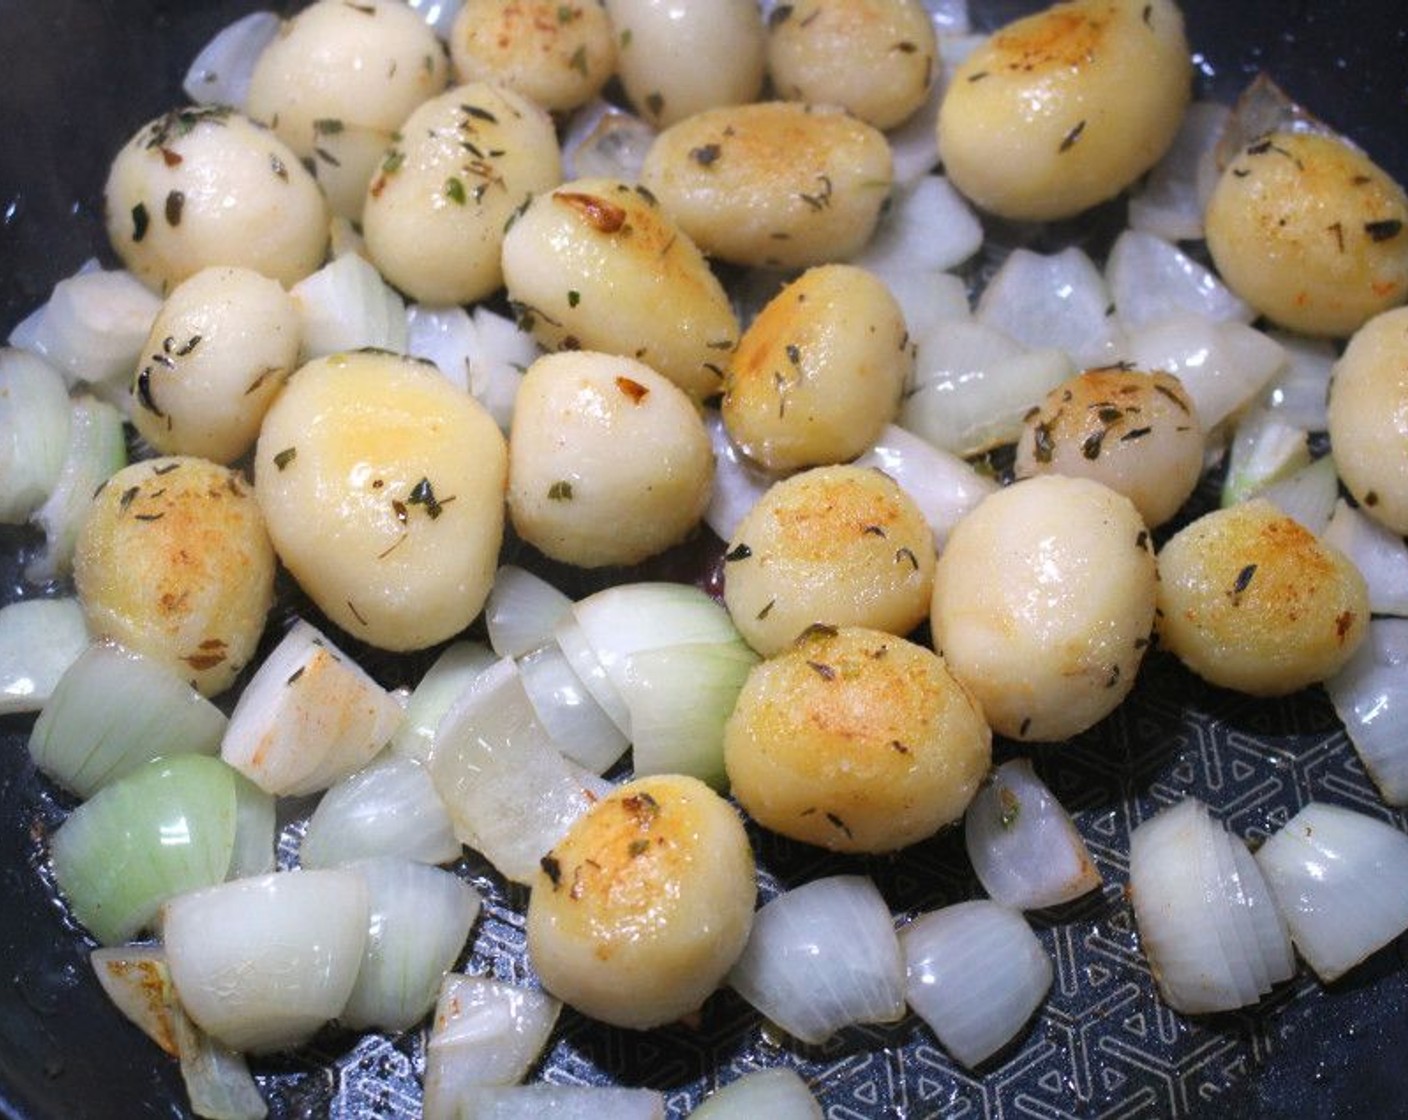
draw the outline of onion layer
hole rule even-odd
[[[1408,805],[1408,738],[1402,730],[1408,723],[1408,619],[1374,619],[1369,622],[1368,635],[1346,667],[1324,685],[1354,747],[1387,804],[1397,806]]]
[[[709,1095],[690,1115],[690,1120],[754,1120],[763,1116],[769,1120],[823,1120],[824,1115],[820,1106],[800,1074],[787,1066],[753,1070]]]
[[[65,672],[88,647],[90,639],[83,611],[76,598],[22,600],[0,608],[0,715],[41,710],[48,702]]]

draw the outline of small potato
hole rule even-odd
[[[547,110],[564,111],[577,108],[594,98],[614,73],[616,60],[615,38],[609,17],[597,0],[577,0],[568,4],[557,0],[468,0],[457,14],[448,40],[455,74],[460,82],[493,81],[521,92]]]
[[[171,291],[154,321],[134,378],[132,419],[138,431],[161,453],[198,456],[222,463],[232,463],[253,445],[265,411],[297,362],[301,327],[293,300],[278,283],[248,269],[212,266],[184,280]]]
[[[1408,295],[1408,200],[1401,186],[1361,152],[1335,136],[1277,131],[1248,145],[1227,165],[1206,207],[1206,235],[1209,251],[1228,286],[1258,311],[1285,327],[1307,334],[1346,338],[1374,315],[1404,303]]]
[[[663,131],[648,149],[640,180],[707,255],[740,265],[775,268],[800,268],[851,257],[869,240],[892,185],[893,166],[888,142],[880,131],[836,107],[817,107],[788,102],[768,102],[703,111]]]
[[[504,439],[492,418],[478,402],[449,383],[430,364],[382,352],[361,352],[317,358],[296,372],[265,417],[255,454],[255,490],[279,558],[322,611],[348,634],[386,650],[418,650],[457,634],[479,613],[492,582],[503,532],[507,455]]]
[[[809,270],[775,296],[749,326],[728,364],[721,413],[731,438],[746,455],[769,470],[780,473],[852,459],[867,450],[898,411],[904,388],[914,370],[914,352],[900,307],[884,283],[866,270],[847,265],[826,265]]]
[[[714,462],[709,436],[695,405],[683,391],[649,367],[630,359],[592,352],[566,352],[540,357],[524,375],[515,404],[510,442],[509,507],[515,529],[523,539],[555,559],[585,567],[636,563],[679,542],[698,524],[711,496]]]
[[[1378,315],[1357,331],[1334,369],[1329,391],[1328,425],[1335,461],[1341,480],[1366,513],[1399,535],[1408,535],[1408,309],[1398,309]]]
[[[560,152],[550,116],[521,93],[486,83],[473,83],[450,90],[420,106],[402,126],[402,140],[388,152],[368,189],[362,230],[369,256],[388,281],[420,302],[447,305],[469,303],[492,294],[504,283],[501,256],[506,225],[533,194],[550,189],[561,180]]]
[[[313,173],[328,196],[333,213],[356,220],[363,207],[367,185],[399,127],[413,109],[445,88],[449,71],[444,52],[422,15],[397,0],[367,0],[353,4],[337,0],[318,0],[281,25],[280,34],[260,55],[251,78],[246,109],[250,117],[268,125],[299,157],[311,161]]]
[[[664,127],[710,107],[748,103],[756,99],[762,89],[765,72],[765,32],[756,0],[711,0],[707,3],[683,4],[661,0],[603,0],[618,37],[617,70],[630,102],[649,123]]]
[[[796,645],[753,668],[725,729],[725,761],[733,795],[758,823],[787,836],[839,852],[888,852],[915,843],[960,819],[991,764],[991,733],[977,701],[933,651],[888,634],[861,628],[822,629],[809,632]]]
[[[290,286],[322,265],[328,240],[329,218],[324,196],[296,155],[276,136],[223,106],[178,109],[143,126],[115,157],[104,190],[104,208],[109,239],[126,266],[147,285],[162,292],[211,264],[247,267]]]
[[[1182,15],[1173,0],[1070,0],[1000,28],[956,69],[940,108],[937,140],[945,172],[957,188],[982,208],[1011,219],[1041,221],[1069,217],[1113,197],[1153,166],[1172,143],[1190,96],[1192,71]]]
[[[1203,466],[1205,435],[1193,402],[1177,378],[1160,372],[1148,373],[1122,367],[1086,370],[1051,391],[1040,406],[1027,414],[1017,446],[1016,472],[1019,477],[1053,473],[1095,479],[1130,499],[1148,527],[1158,527],[1177,513],[1197,485]]]
[[[1130,500],[1093,480],[1050,474],[1018,482],[987,497],[956,526],[937,565],[930,621],[934,643],[958,678],[976,694],[994,731],[1009,738],[1033,741],[1059,741],[1084,731],[1114,710],[1132,688],[1153,628],[1156,587],[1155,563],[1148,531]]]
[[[1365,582],[1355,566],[1340,552],[1262,498],[1205,514],[1170,539],[1159,554],[1159,633],[1161,644],[1209,683],[1258,696],[1285,695],[1334,675],[1348,661],[1366,634],[1370,615]]]
[[[756,891],[752,853],[737,811],[704,784],[692,777],[668,775],[642,778],[617,788],[573,824],[564,838],[543,860],[533,883],[527,914],[527,942],[531,961],[546,989],[583,1013],[616,1026],[645,1029],[669,1023],[698,1009],[720,983],[743,949],[752,925]]]
[[[503,241],[503,270],[510,300],[516,305],[521,322],[545,349],[589,349],[633,357],[658,371],[699,402],[719,392],[722,368],[738,339],[738,325],[728,297],[699,250],[645,189],[613,179],[579,179],[536,197],[512,224]]]
[[[261,511],[241,473],[194,457],[166,457],[131,464],[112,476],[97,493],[79,534],[74,561],[74,579],[90,632],[166,663],[207,697],[225,690],[253,656],[274,599],[275,558]]]
[[[778,95],[785,100],[839,105],[879,129],[887,130],[907,120],[926,100],[940,64],[933,20],[920,0],[803,0],[775,7],[767,28],[767,67]]]
[[[911,632],[923,619],[930,604],[935,564],[933,533],[915,502],[886,474],[867,468],[845,465],[813,469],[774,484],[741,520],[725,556],[725,603],[739,631],[753,648],[766,656],[783,650],[811,625],[860,626],[900,634]]]

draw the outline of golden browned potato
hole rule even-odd
[[[1116,195],[1156,163],[1173,141],[1190,96],[1192,71],[1181,11],[1172,0],[1069,0],[1000,28],[956,69],[940,109],[937,140],[945,172],[957,188],[984,209],[1011,219],[1042,221],[1071,216]]]
[[[751,929],[756,891],[752,851],[736,810],[703,783],[689,776],[665,775],[640,779],[619,787],[576,821],[561,842],[543,860],[533,883],[527,914],[527,940],[531,960],[546,989],[584,1013],[616,1026],[643,1029],[669,1023],[696,1010],[718,985],[741,952]]]
[[[79,532],[73,574],[90,632],[166,663],[207,697],[226,689],[254,654],[273,600],[275,560],[262,513],[242,473],[192,457],[163,457],[131,464],[111,477],[99,491]]]
[[[1178,512],[1195,488],[1203,467],[1205,435],[1194,404],[1177,378],[1160,372],[1150,373],[1122,367],[1086,370],[1051,391],[1040,406],[1027,414],[1017,447],[1016,472],[1019,477],[1053,473],[1095,479],[1131,499],[1147,526],[1158,527]]]
[[[990,764],[991,733],[976,699],[954,676],[942,658],[926,648],[882,632],[850,627],[813,629],[787,650],[753,668],[725,730],[725,760],[733,794],[758,823],[785,835],[837,851],[878,852],[894,850],[926,838],[961,817]]]
[[[1352,563],[1340,552],[1262,498],[1205,514],[1170,539],[1159,554],[1159,634],[1161,643],[1201,677],[1214,684],[1255,695],[1284,695],[1335,674],[1349,659],[1367,632],[1369,609],[1364,580]]]
[[[888,142],[880,131],[840,109],[774,101],[706,110],[662,131],[647,153],[640,180],[707,255],[738,264],[777,268],[797,268],[849,258],[868,242],[890,190],[894,171]]]
[[[914,370],[914,351],[901,309],[885,284],[865,269],[839,264],[814,267],[786,286],[759,312],[730,359],[725,377],[722,415],[732,441],[749,457],[766,468],[779,473],[852,459],[867,450],[898,411],[903,390]]]
[[[1367,514],[1400,535],[1408,535],[1408,309],[1398,309],[1378,315],[1357,331],[1334,369],[1329,392],[1328,424],[1335,462],[1342,481]]]
[[[1207,205],[1206,224],[1207,245],[1225,283],[1258,311],[1283,326],[1307,334],[1343,337],[1351,334],[1371,317],[1408,300],[1408,199],[1401,186],[1361,152],[1336,137],[1315,133],[1275,132],[1248,145],[1227,165]]]
[[[915,502],[888,476],[874,469],[842,465],[807,470],[771,486],[741,521],[725,555],[725,602],[737,628],[752,647],[765,655],[780,652],[812,624],[854,625],[901,634],[914,630],[929,609],[935,563],[933,533]]]

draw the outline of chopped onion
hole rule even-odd
[[[1308,432],[1291,424],[1281,413],[1263,408],[1251,408],[1239,420],[1229,453],[1227,469],[1222,488],[1221,501],[1224,507],[1256,497],[1270,483],[1292,474],[1311,463]]]
[[[641,119],[603,99],[599,98],[576,110],[568,123],[562,142],[563,175],[565,180],[584,178],[607,178],[630,182],[638,181],[646,155],[656,136],[655,130]]]
[[[709,505],[703,519],[721,540],[729,541],[743,518],[767,489],[777,480],[777,476],[763,470],[746,457],[731,441],[719,410],[709,410],[705,417],[715,458],[715,476]]]
[[[1088,849],[1067,812],[1035,773],[1028,759],[1014,759],[997,768],[971,801],[965,815],[965,840],[967,852],[980,882],[993,900],[1018,910],[1040,909],[1065,903],[1099,887],[1102,880]]]
[[[817,880],[778,896],[758,910],[749,940],[727,981],[748,1002],[789,1033],[806,1043],[820,1044],[846,1024],[897,1022],[905,1010],[904,964],[888,908],[872,881],[862,876],[838,876]]]
[[[536,715],[563,755],[596,774],[603,774],[623,755],[630,742],[596,701],[576,673],[560,647],[555,642],[533,651],[518,661],[523,684]]]
[[[941,38],[968,35],[971,25],[968,0],[925,0],[925,7],[929,12],[937,33]]]
[[[1318,536],[1327,529],[1338,495],[1338,475],[1332,456],[1326,455],[1289,475],[1269,483],[1256,495],[1273,503],[1284,513]]]
[[[880,470],[894,479],[917,505],[933,532],[936,547],[941,550],[956,523],[986,496],[999,488],[996,480],[981,474],[961,457],[937,447],[915,434],[895,425],[888,425],[870,450],[854,461],[856,465]]]
[[[457,697],[485,670],[499,660],[487,646],[480,642],[458,641],[446,647],[411,693],[403,718],[390,742],[390,749],[397,754],[422,763],[429,763],[436,728]]]
[[[1272,331],[1267,335],[1282,348],[1286,358],[1285,365],[1272,381],[1263,398],[1263,406],[1273,410],[1289,424],[1314,432],[1328,430],[1327,406],[1329,385],[1333,368],[1338,356],[1334,344],[1327,340],[1307,338],[1285,332]]]
[[[105,640],[89,645],[65,671],[32,729],[28,747],[38,769],[84,799],[92,796],[106,784],[133,772],[154,758],[188,753],[215,755],[228,722],[224,714],[167,665]]]
[[[1011,1042],[1044,999],[1053,979],[1053,963],[1022,915],[1009,907],[987,900],[972,900],[925,914],[900,930],[900,941],[905,957],[907,977],[906,994],[909,1005],[932,1028],[945,1048],[964,1066],[973,1068]]]
[[[289,289],[299,316],[301,331],[301,355],[304,360],[368,347],[404,353],[407,348],[407,320],[403,300],[382,278],[373,265],[358,254],[343,254]]]
[[[364,766],[388,741],[403,718],[402,708],[369,675],[310,624],[299,619],[261,665],[236,703],[221,745],[221,756],[262,788],[278,796],[297,796],[322,790]]]
[[[1171,147],[1129,199],[1128,220],[1131,228],[1147,232],[1170,241],[1200,240],[1204,235],[1204,210],[1217,179],[1216,146],[1232,112],[1226,105],[1208,101],[1194,101],[1186,110]]]
[[[77,918],[105,945],[127,940],[150,924],[164,901],[181,892],[221,882],[228,875],[236,845],[238,775],[218,760],[198,755],[183,755],[151,762],[108,786],[76,808],[52,836],[51,849],[55,878]],[[268,844],[272,853],[272,828]]]
[[[1127,330],[1136,330],[1177,314],[1195,314],[1214,321],[1250,322],[1256,314],[1247,303],[1231,293],[1211,270],[1195,261],[1171,243],[1149,233],[1127,229],[1115,240],[1106,265],[1106,275],[1113,301],[1121,321]]]
[[[424,1085],[424,1120],[457,1120],[462,1101],[475,1086],[509,1085],[520,1081],[540,1056],[563,1005],[557,999],[545,993],[478,976],[452,974],[443,980],[427,1045]]]
[[[368,891],[369,927],[362,961],[353,989],[338,1020],[352,1029],[408,1030],[431,1010],[442,982],[464,948],[470,929],[482,906],[482,899],[466,882],[448,871],[399,857],[380,857],[357,862],[350,867],[362,877]]]
[[[780,1067],[756,1069],[717,1089],[689,1114],[690,1120],[754,1120],[763,1116],[769,1120],[825,1120],[819,1104],[800,1074],[790,1067]]]
[[[405,308],[407,327],[406,354],[434,363],[445,378],[467,393],[471,390],[469,376],[471,356],[477,349],[478,337],[468,310],[459,306],[436,307],[412,303]]]
[[[193,1112],[198,1116],[227,1120],[260,1120],[268,1114],[268,1108],[242,1054],[222,1044],[198,1028],[183,1011],[173,1019],[179,1043],[181,1071]]]
[[[477,349],[469,355],[470,392],[490,413],[503,431],[509,429],[518,390],[524,371],[539,357],[540,351],[532,336],[511,319],[480,306],[475,308],[472,316],[477,338]]]
[[[571,611],[572,600],[541,577],[515,565],[503,565],[498,570],[484,610],[491,648],[500,657],[518,658],[553,641],[555,626]]]
[[[1403,730],[1408,724],[1408,620],[1396,618],[1371,619],[1366,638],[1345,667],[1324,685],[1350,740],[1385,801],[1394,806],[1408,805],[1408,737]]]
[[[280,872],[231,882],[183,894],[169,901],[163,909],[163,934],[172,978],[186,1012],[204,1030],[236,1051],[270,1052],[300,1044],[341,1013],[356,981],[368,933],[368,896],[363,878],[353,870],[341,869]]]
[[[418,12],[440,40],[448,41],[456,17],[465,0],[406,0],[407,6]]]
[[[226,105],[244,111],[252,78],[259,56],[280,32],[280,19],[274,12],[258,11],[246,15],[220,30],[198,53],[187,72],[182,89],[193,103],[203,105]]]
[[[501,874],[517,882],[530,883],[541,860],[572,824],[609,785],[569,763],[559,752],[534,713],[515,662],[505,659],[483,673],[451,707],[437,731],[430,769],[437,790],[448,807],[457,838],[485,856]]]
[[[904,272],[884,272],[878,274],[900,306],[910,338],[917,345],[917,351],[922,351],[933,333],[942,329],[946,323],[971,319],[971,312],[967,285],[960,277],[948,272],[908,271]]]
[[[607,673],[605,667],[574,615],[569,615],[560,622],[555,632],[555,639],[574,672],[601,708],[624,735],[629,735],[630,723],[625,701]]]
[[[1296,947],[1322,981],[1332,982],[1408,929],[1408,836],[1385,821],[1336,805],[1311,801],[1264,843],[1255,856],[1289,926]]]
[[[1054,347],[1067,353],[1076,367],[1083,368],[1106,365],[1116,359],[1123,338],[1115,319],[1108,313],[1113,299],[1103,276],[1088,255],[1073,246],[1050,256],[1019,248],[1013,251],[996,272],[980,297],[975,314],[978,321],[1004,333],[1031,349]]]
[[[62,676],[89,646],[90,639],[82,607],[74,597],[17,601],[0,608],[0,714],[38,711],[48,703]]]
[[[560,1084],[546,1082],[531,1085],[511,1086],[484,1086],[465,1093],[455,1120],[537,1120],[546,1115],[559,1120],[597,1120],[605,1115],[615,1120],[664,1120],[666,1115],[664,1095],[657,1090],[589,1085]]]
[[[1345,553],[1364,577],[1368,588],[1370,609],[1375,614],[1408,616],[1408,546],[1402,537],[1365,515],[1338,497],[1323,538]]]
[[[940,39],[940,60],[936,60],[937,80],[933,82],[925,101],[909,118],[887,133],[891,151],[894,183],[900,187],[913,183],[932,172],[939,162],[937,135],[937,121],[944,91],[943,70],[949,65],[946,48],[952,49],[951,42]]]
[[[462,847],[455,837],[447,809],[438,794],[427,770],[416,760],[388,753],[333,786],[324,794],[310,818],[299,848],[300,865],[311,868],[339,866],[374,856],[394,856],[427,864],[441,864],[457,859]]]
[[[1225,167],[1248,145],[1275,131],[1335,133],[1292,99],[1282,88],[1263,71],[1257,75],[1238,98],[1217,145],[1216,154],[1219,167]]]
[[[101,987],[122,1014],[165,1052],[174,1057],[180,1052],[171,1019],[179,1008],[171,982],[164,948],[159,945],[125,945],[94,949],[90,955],[90,963]]]
[[[956,267],[974,255],[982,245],[983,235],[981,224],[963,196],[943,176],[930,174],[895,190],[888,208],[870,241],[850,262],[885,277],[893,273],[916,272],[940,272]]]
[[[46,500],[58,481],[68,446],[71,409],[67,389],[61,374],[39,356],[20,349],[0,348],[0,524],[21,524]]]

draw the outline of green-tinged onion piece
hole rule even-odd
[[[429,762],[436,727],[454,701],[481,672],[496,663],[498,659],[488,647],[479,642],[457,641],[446,647],[411,693],[405,712],[405,717],[388,744],[393,752],[423,764]]]
[[[62,675],[88,646],[90,639],[84,615],[77,599],[69,598],[24,600],[0,607],[0,714],[37,711],[47,704]]]
[[[691,1120],[750,1120],[755,1117],[766,1117],[770,1120],[822,1120],[823,1116],[820,1106],[800,1074],[789,1066],[753,1070],[710,1094],[700,1106],[690,1113]]]
[[[84,799],[94,796],[103,786],[138,769],[153,758],[183,754],[216,755],[227,721],[223,713],[165,664],[111,642],[101,641],[91,644],[63,673],[35,724],[28,744],[37,768]]]
[[[65,458],[70,420],[70,403],[63,376],[35,354],[9,347],[0,349],[0,523],[20,524],[46,499],[56,483]]]

